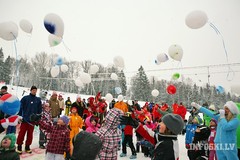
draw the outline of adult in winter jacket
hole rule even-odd
[[[25,96],[21,99],[21,103],[20,110],[18,114],[23,117],[23,120],[20,126],[20,130],[17,139],[17,143],[18,147],[17,148],[17,152],[21,154],[22,152],[22,146],[24,139],[26,133],[27,135],[26,141],[25,145],[25,148],[26,152],[31,153],[30,144],[31,146],[33,138],[33,134],[34,126],[37,124],[34,122],[30,121],[30,116],[33,114],[41,114],[42,110],[42,105],[41,100],[40,98],[36,96],[37,91],[37,87],[36,86],[32,86],[30,90],[30,94],[26,96]]]
[[[57,98],[57,93],[54,91],[52,94],[52,95],[49,101],[48,102],[51,109],[51,115],[53,119],[54,122],[56,122],[59,116],[60,111],[60,107],[59,102]]]
[[[214,141],[215,143],[217,158],[220,160],[238,160],[237,151],[237,127],[238,127],[240,123],[237,117],[239,113],[238,107],[237,106],[234,102],[230,101],[229,101],[224,105],[224,109],[220,109],[218,114],[216,115],[212,113],[209,109],[205,108],[194,102],[193,101],[191,105],[198,109],[199,111],[208,115],[218,121],[217,130],[216,136]]]
[[[185,119],[185,118],[187,111],[186,107],[182,104],[182,103],[181,101],[177,109],[176,114],[180,115],[181,116],[184,121]]]
[[[78,112],[78,115],[82,117],[83,119],[83,114],[85,107],[84,103],[81,99],[81,96],[79,95],[78,94],[76,100],[72,105],[72,107],[76,107]]]
[[[121,139],[121,131],[118,127],[118,126],[120,123],[120,116],[124,115],[123,114],[123,113],[120,109],[114,108],[110,110],[109,110],[105,118],[105,121],[101,127],[95,134],[99,137],[103,144],[99,154],[98,156],[100,160],[116,160],[117,158],[118,144]]]

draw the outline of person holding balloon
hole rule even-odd
[[[42,105],[41,100],[40,98],[36,96],[37,91],[37,87],[36,86],[32,86],[30,90],[30,94],[26,96],[25,96],[21,99],[21,103],[20,110],[18,114],[19,115],[23,117],[23,120],[20,126],[20,130],[17,138],[17,142],[16,142],[18,146],[16,151],[20,154],[22,153],[22,147],[25,135],[27,132],[27,135],[25,145],[25,150],[27,153],[31,153],[32,151],[30,148],[31,143],[32,145],[34,127],[36,124],[36,123],[31,121],[29,117],[33,114],[41,114],[42,112]]]
[[[240,123],[240,122],[237,117],[239,113],[239,111],[237,105],[233,102],[231,101],[227,101],[223,108],[225,109],[220,109],[218,114],[213,114],[209,109],[205,108],[194,102],[190,104],[201,112],[204,113],[218,121],[217,129],[216,130],[216,136],[214,140],[217,157],[220,160],[236,160],[238,159],[237,146],[237,129]]]

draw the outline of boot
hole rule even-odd
[[[29,145],[25,146],[25,152],[30,153],[32,153],[32,150],[31,150]]]
[[[17,153],[22,154],[22,145],[18,145],[16,151]]]

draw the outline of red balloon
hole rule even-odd
[[[176,93],[176,87],[173,85],[169,85],[167,88],[167,89],[168,94],[172,94],[171,95]]]

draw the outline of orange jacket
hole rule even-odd
[[[128,112],[128,107],[126,103],[122,101],[115,103],[114,107],[119,109],[123,111],[124,113]]]

